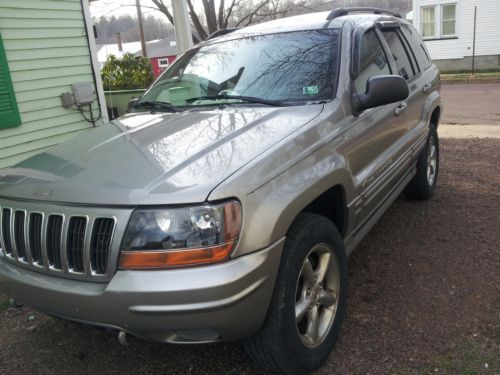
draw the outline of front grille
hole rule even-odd
[[[2,211],[2,223],[1,227],[2,231],[2,243],[6,254],[12,254],[12,245],[10,228],[11,226],[11,210],[9,209],[5,209],[5,207]]]
[[[67,242],[67,254],[68,264],[69,268],[76,272],[84,272],[83,263],[84,243],[87,223],[87,219],[84,217],[71,217],[69,224]]]
[[[21,211],[16,211],[14,217],[14,234],[15,246],[17,251],[17,255],[19,259],[27,260],[26,250],[25,229],[25,212]]]
[[[99,218],[95,220],[92,234],[90,250],[92,270],[97,274],[103,274],[106,272],[108,260],[108,252],[113,232],[114,220],[109,218]]]
[[[114,270],[109,268],[109,260],[116,223],[116,218],[98,216],[102,211],[87,216],[68,214],[68,209],[63,210],[59,213],[51,211],[30,212],[31,207],[6,207],[0,207],[0,247],[10,260],[19,262],[27,267],[46,272],[63,273],[70,275],[90,278],[97,277],[101,278]]]
[[[62,235],[63,217],[60,215],[50,215],[48,221],[46,238],[47,254],[49,265],[56,269],[62,270],[61,250],[62,244]]]
[[[29,240],[29,246],[31,251],[31,255],[33,262],[39,264],[39,265],[43,264],[42,259],[42,222],[43,218],[42,214],[38,213],[33,213],[30,215],[29,230],[28,236]]]

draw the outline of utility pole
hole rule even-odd
[[[477,6],[475,6],[474,11],[474,17],[473,36],[473,42],[472,61],[472,70],[471,74],[474,75],[475,71],[475,58],[476,40],[476,30],[477,12]]]
[[[147,57],[146,43],[145,41],[143,25],[142,14],[140,2],[140,0],[136,0],[136,4],[138,21],[140,37],[142,54],[143,57]]]
[[[178,55],[182,54],[193,46],[193,42],[187,7],[186,0],[172,0],[172,6],[176,39]]]

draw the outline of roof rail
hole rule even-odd
[[[207,38],[207,40],[208,40],[221,36],[231,33],[241,28],[237,27],[234,27],[236,28],[230,28],[220,29],[210,34]]]
[[[338,17],[344,16],[352,12],[360,12],[378,14],[386,14],[391,15],[398,18],[402,18],[401,14],[399,13],[384,9],[379,8],[367,7],[345,7],[341,8],[338,8],[331,11],[327,17],[327,20],[332,20]]]

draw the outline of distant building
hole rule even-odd
[[[177,54],[177,48],[176,43],[177,42],[165,39],[160,39],[162,40],[152,41],[147,43],[147,55],[150,60],[155,77],[159,76],[176,58]],[[135,54],[139,56],[141,55],[141,50]]]
[[[176,59],[177,53],[176,41],[165,38],[149,41],[146,44],[147,55],[150,60],[155,78],[159,75]],[[121,58],[125,53],[129,53],[142,57],[141,42],[130,42],[128,43],[102,44],[97,46],[97,57],[101,70],[109,54]]]
[[[474,39],[474,10],[477,6],[475,53],[475,66],[477,70],[500,69],[500,0],[413,0],[413,22],[417,30],[421,33],[430,52],[432,58],[442,71],[454,71],[471,69]]]

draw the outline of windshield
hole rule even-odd
[[[280,103],[301,104],[308,102],[332,99],[335,95],[334,90],[338,50],[338,29],[324,29],[252,36],[217,43],[190,50],[174,63],[149,89],[141,98],[139,102],[164,102],[177,106],[189,106],[248,102],[264,105]]]

